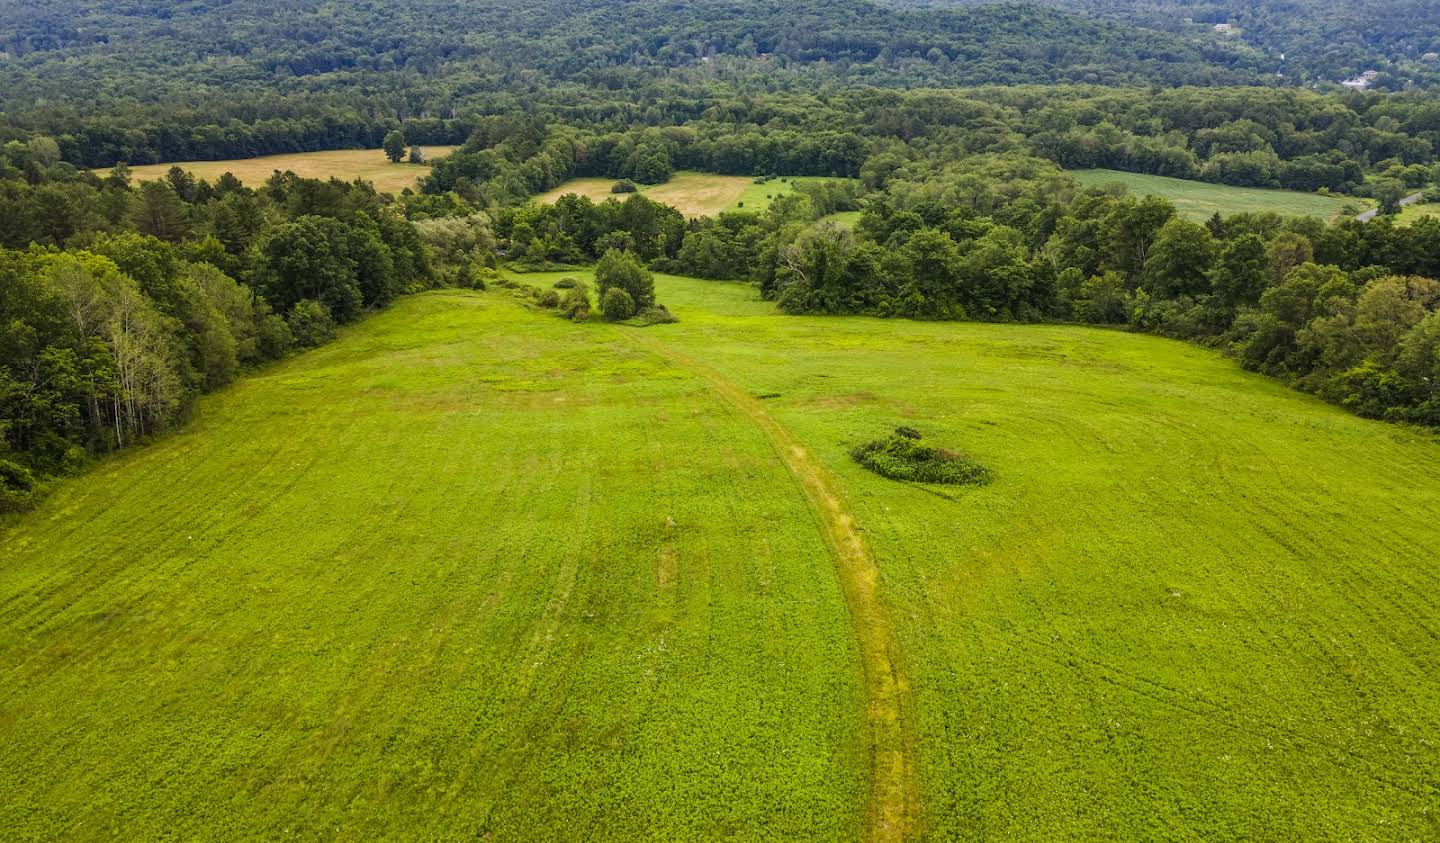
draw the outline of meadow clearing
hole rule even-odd
[[[817,183],[838,180],[827,177],[788,177],[771,179],[762,184],[756,183],[753,177],[724,175],[692,171],[678,171],[667,182],[655,185],[639,185],[639,191],[652,200],[674,207],[687,217],[714,216],[726,211],[744,210],[762,212],[779,196],[791,193],[797,183]],[[587,177],[570,180],[536,198],[537,202],[552,203],[561,196],[572,193],[586,196],[598,203],[610,198],[625,199],[625,194],[611,193],[616,179]],[[858,214],[852,218],[848,215],[836,221],[852,226]]]
[[[229,171],[248,186],[257,187],[276,171],[291,171],[302,177],[326,179],[334,177],[348,182],[358,178],[372,182],[378,192],[398,193],[407,187],[414,188],[419,179],[428,171],[428,166],[404,162],[391,164],[381,149],[363,150],[336,150],[263,156],[252,158],[215,161],[197,161],[131,166],[132,178],[142,181],[161,178],[172,166],[179,166],[198,177],[212,181]],[[453,146],[422,146],[428,158],[440,157],[459,147]]]
[[[48,831],[213,837],[239,834],[603,839],[750,838],[1428,838],[1437,832],[1440,714],[1434,548],[1440,545],[1440,450],[1433,436],[1353,417],[1195,346],[1092,328],[780,316],[747,285],[657,276],[657,294],[681,322],[644,329],[566,322],[499,289],[409,296],[322,347],[202,399],[190,426],[62,485],[38,510],[0,526],[0,824],[23,837]],[[847,452],[902,423],[973,455],[996,473],[990,486],[963,489],[895,483],[855,466]],[[515,276],[547,288],[569,272]]]
[[[1089,187],[1121,183],[1136,197],[1155,195],[1171,201],[1183,216],[1193,221],[1204,221],[1217,212],[1223,215],[1252,212],[1272,212],[1289,216],[1313,216],[1327,220],[1339,219],[1348,205],[1362,211],[1374,206],[1372,200],[1345,196],[1332,196],[1294,191],[1236,187],[1204,182],[1102,169],[1068,171],[1082,186]]]

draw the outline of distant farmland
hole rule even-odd
[[[407,187],[413,187],[428,170],[428,166],[405,163],[391,164],[380,149],[365,150],[338,150],[274,155],[243,159],[179,162],[132,166],[132,176],[137,180],[151,180],[161,178],[172,166],[179,166],[200,178],[212,181],[229,171],[248,186],[258,186],[275,171],[292,171],[302,177],[327,179],[333,177],[348,181],[359,178],[373,183],[377,191],[397,193]],[[421,147],[429,158],[441,157],[459,147],[453,146]]]
[[[640,186],[640,191],[650,199],[674,207],[687,217],[713,216],[725,211],[764,211],[776,197],[793,192],[795,184],[807,182],[823,182],[837,180],[829,177],[780,177],[757,184],[753,177],[714,174],[694,171],[680,171],[664,184]],[[610,192],[616,179],[586,177],[571,180],[537,197],[539,202],[552,203],[563,195],[573,193],[586,196],[599,203],[613,197],[623,199],[625,195]]]
[[[1223,215],[1268,211],[1290,216],[1312,216],[1328,220],[1342,216],[1347,205],[1363,210],[1372,206],[1369,200],[1352,197],[1327,196],[1293,191],[1235,187],[1188,180],[1102,169],[1069,171],[1083,187],[1091,187],[1119,183],[1125,185],[1134,196],[1156,195],[1173,202],[1184,217],[1198,221],[1207,219],[1217,212]]]

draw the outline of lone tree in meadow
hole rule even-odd
[[[404,133],[397,129],[386,134],[383,140],[382,147],[388,159],[393,163],[399,163],[406,154],[406,141]]]
[[[595,270],[595,279],[602,303],[602,309],[606,294],[612,288],[622,289],[628,294],[637,310],[653,306],[655,302],[653,275],[630,253],[611,249],[605,253],[597,263]]]

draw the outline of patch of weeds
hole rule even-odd
[[[900,427],[889,437],[863,444],[851,452],[852,458],[861,465],[880,475],[894,480],[923,483],[954,485],[986,485],[994,478],[990,469],[961,452],[925,444],[918,431],[908,427]]]
[[[680,321],[663,305],[658,304],[642,309],[631,318],[624,320],[624,324],[636,327],[645,327],[653,325],[674,323]]]

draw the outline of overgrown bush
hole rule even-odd
[[[16,512],[28,509],[34,505],[36,484],[34,476],[27,468],[10,460],[0,459],[0,512]]]
[[[537,302],[541,307],[550,308],[557,308],[560,304],[560,294],[554,289],[541,291],[537,298]]]
[[[614,184],[611,189],[611,193],[616,194],[624,194],[635,193],[639,190],[635,182],[629,179],[621,179]]]
[[[606,320],[616,322],[629,319],[636,314],[636,308],[635,301],[627,291],[620,287],[610,287],[602,294],[600,308]]]
[[[304,299],[295,304],[287,320],[291,332],[296,345],[303,348],[320,346],[335,337],[335,322],[329,310],[321,303],[311,299]]]
[[[925,445],[913,428],[902,427],[889,437],[864,444],[852,450],[852,458],[867,469],[890,479],[913,482],[954,485],[983,485],[992,481],[991,471],[967,455],[948,449]]]
[[[560,309],[563,315],[575,322],[586,321],[590,316],[591,305],[588,285],[573,279],[567,279],[575,282],[572,286],[564,292],[560,302]]]
[[[575,278],[565,277],[555,282],[553,286],[557,289],[570,289],[576,287],[578,282]]]
[[[641,327],[658,324],[668,324],[678,322],[677,318],[664,306],[658,304],[653,306],[640,309],[627,323]]]

